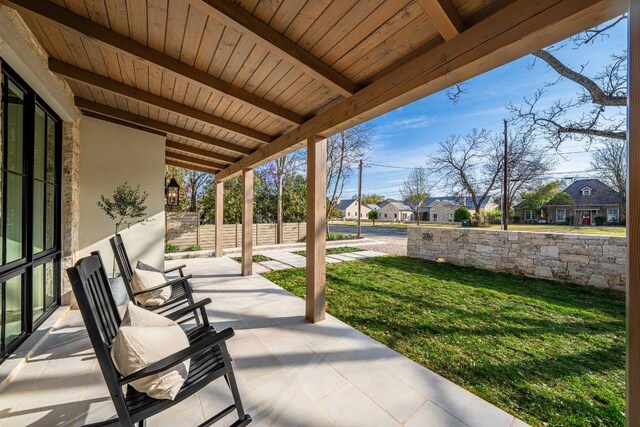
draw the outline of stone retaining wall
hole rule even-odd
[[[624,290],[626,277],[626,238],[618,237],[529,232],[501,231],[467,228],[409,227],[408,232],[407,256],[434,261],[442,260],[449,263],[533,277],[563,281],[603,288],[612,288]]]

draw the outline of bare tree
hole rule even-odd
[[[479,130],[476,129],[464,136],[454,135],[440,142],[436,155],[430,156],[430,161],[433,165],[433,171],[441,176],[444,183],[454,191],[459,191],[469,195],[474,206],[475,211],[479,216],[482,205],[494,188],[502,170],[501,139],[485,129]]]
[[[185,184],[189,192],[190,198],[190,205],[189,210],[192,212],[197,212],[197,205],[198,197],[205,185],[210,182],[213,178],[212,174],[190,170],[185,170]]]
[[[370,124],[366,123],[338,133],[328,138],[327,155],[327,196],[328,200],[326,210],[327,218],[334,207],[335,208],[342,195],[346,181],[350,178],[356,167],[360,159],[365,158],[369,151],[369,142],[371,138],[372,128]]]
[[[277,198],[276,226],[277,228],[277,243],[284,243],[283,226],[283,191],[286,181],[299,170],[302,162],[302,158],[299,151],[290,154],[286,154],[275,161],[275,174]]]
[[[625,200],[627,177],[627,164],[626,141],[614,140],[605,140],[602,147],[594,151],[592,156],[591,165],[601,179],[607,184],[620,193],[620,204],[624,214],[625,208]]]
[[[507,190],[506,200],[508,209],[513,203],[520,193],[524,191],[530,191],[542,183],[543,177],[549,173],[555,165],[556,161],[554,157],[546,153],[534,140],[531,134],[517,130],[509,136],[507,162],[508,165]],[[501,170],[499,180],[503,179],[503,170]],[[503,149],[501,153],[503,156]]]
[[[420,223],[420,211],[424,205],[429,195],[429,186],[427,178],[427,170],[423,167],[415,167],[410,173],[404,182],[400,192],[403,198],[416,217],[418,226]]]
[[[538,133],[548,139],[553,147],[559,147],[565,140],[570,139],[592,143],[595,139],[604,138],[626,140],[627,69],[627,51],[612,53],[610,62],[597,73],[591,77],[586,74],[584,65],[573,68],[562,61],[555,53],[556,46],[534,52],[535,58],[543,61],[559,75],[558,79],[539,90],[530,98],[525,99],[521,105],[508,105],[518,122],[528,127],[531,132]],[[542,101],[549,88],[564,78],[576,83],[581,90],[574,99],[554,101],[549,107],[541,107]],[[568,40],[576,50],[608,36],[607,31],[627,19],[627,15],[623,15],[603,26],[595,27]]]

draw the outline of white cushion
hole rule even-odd
[[[169,281],[169,280],[162,272],[149,270],[145,268],[136,267],[133,273],[131,283],[131,287],[134,293],[153,288]],[[135,298],[138,303],[145,306],[156,306],[164,304],[171,296],[171,287],[167,286],[150,292],[138,295]]]
[[[162,316],[139,307],[133,303],[129,302],[120,328],[114,340],[111,352],[111,357],[118,372],[124,376],[132,374],[189,346],[188,338],[182,329],[177,323]],[[190,361],[189,359],[165,371],[134,381],[130,383],[133,388],[156,399],[175,399],[188,375]]]

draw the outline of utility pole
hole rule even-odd
[[[358,209],[357,232],[357,238],[361,238],[361,218],[362,208],[361,210],[362,204],[362,187],[363,165],[363,161],[362,158],[359,162],[359,172],[358,195]]]
[[[502,229],[504,230],[508,230],[508,217],[509,213],[508,198],[508,138],[507,121],[505,118],[504,123],[504,147],[503,170],[503,195],[502,200],[503,209],[502,216],[503,214]]]

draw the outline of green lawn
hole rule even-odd
[[[585,234],[592,235],[601,235],[626,237],[626,228],[622,226],[584,226],[578,227],[566,225],[518,224],[512,224],[508,226],[510,231],[550,232],[555,233]],[[376,223],[375,227],[406,228],[410,226],[414,226],[417,224],[389,223]],[[420,226],[431,227],[460,227],[456,224],[423,222]],[[349,221],[332,221],[331,224],[338,225],[343,225],[354,226],[358,223]],[[500,230],[500,225],[493,225],[482,229]],[[365,224],[363,221],[362,225],[370,227],[373,226],[370,222]]]
[[[358,252],[362,251],[362,249],[355,247],[334,247],[330,248],[326,248],[326,255],[330,255],[348,253]],[[292,253],[297,254],[302,256],[306,256],[306,250],[301,250],[303,251],[295,251]]]
[[[625,306],[623,293],[520,277],[402,257],[389,256],[327,265],[327,294],[328,312],[379,341],[535,426],[624,426],[625,348]],[[265,277],[302,298],[305,291],[304,269],[265,272]]]

